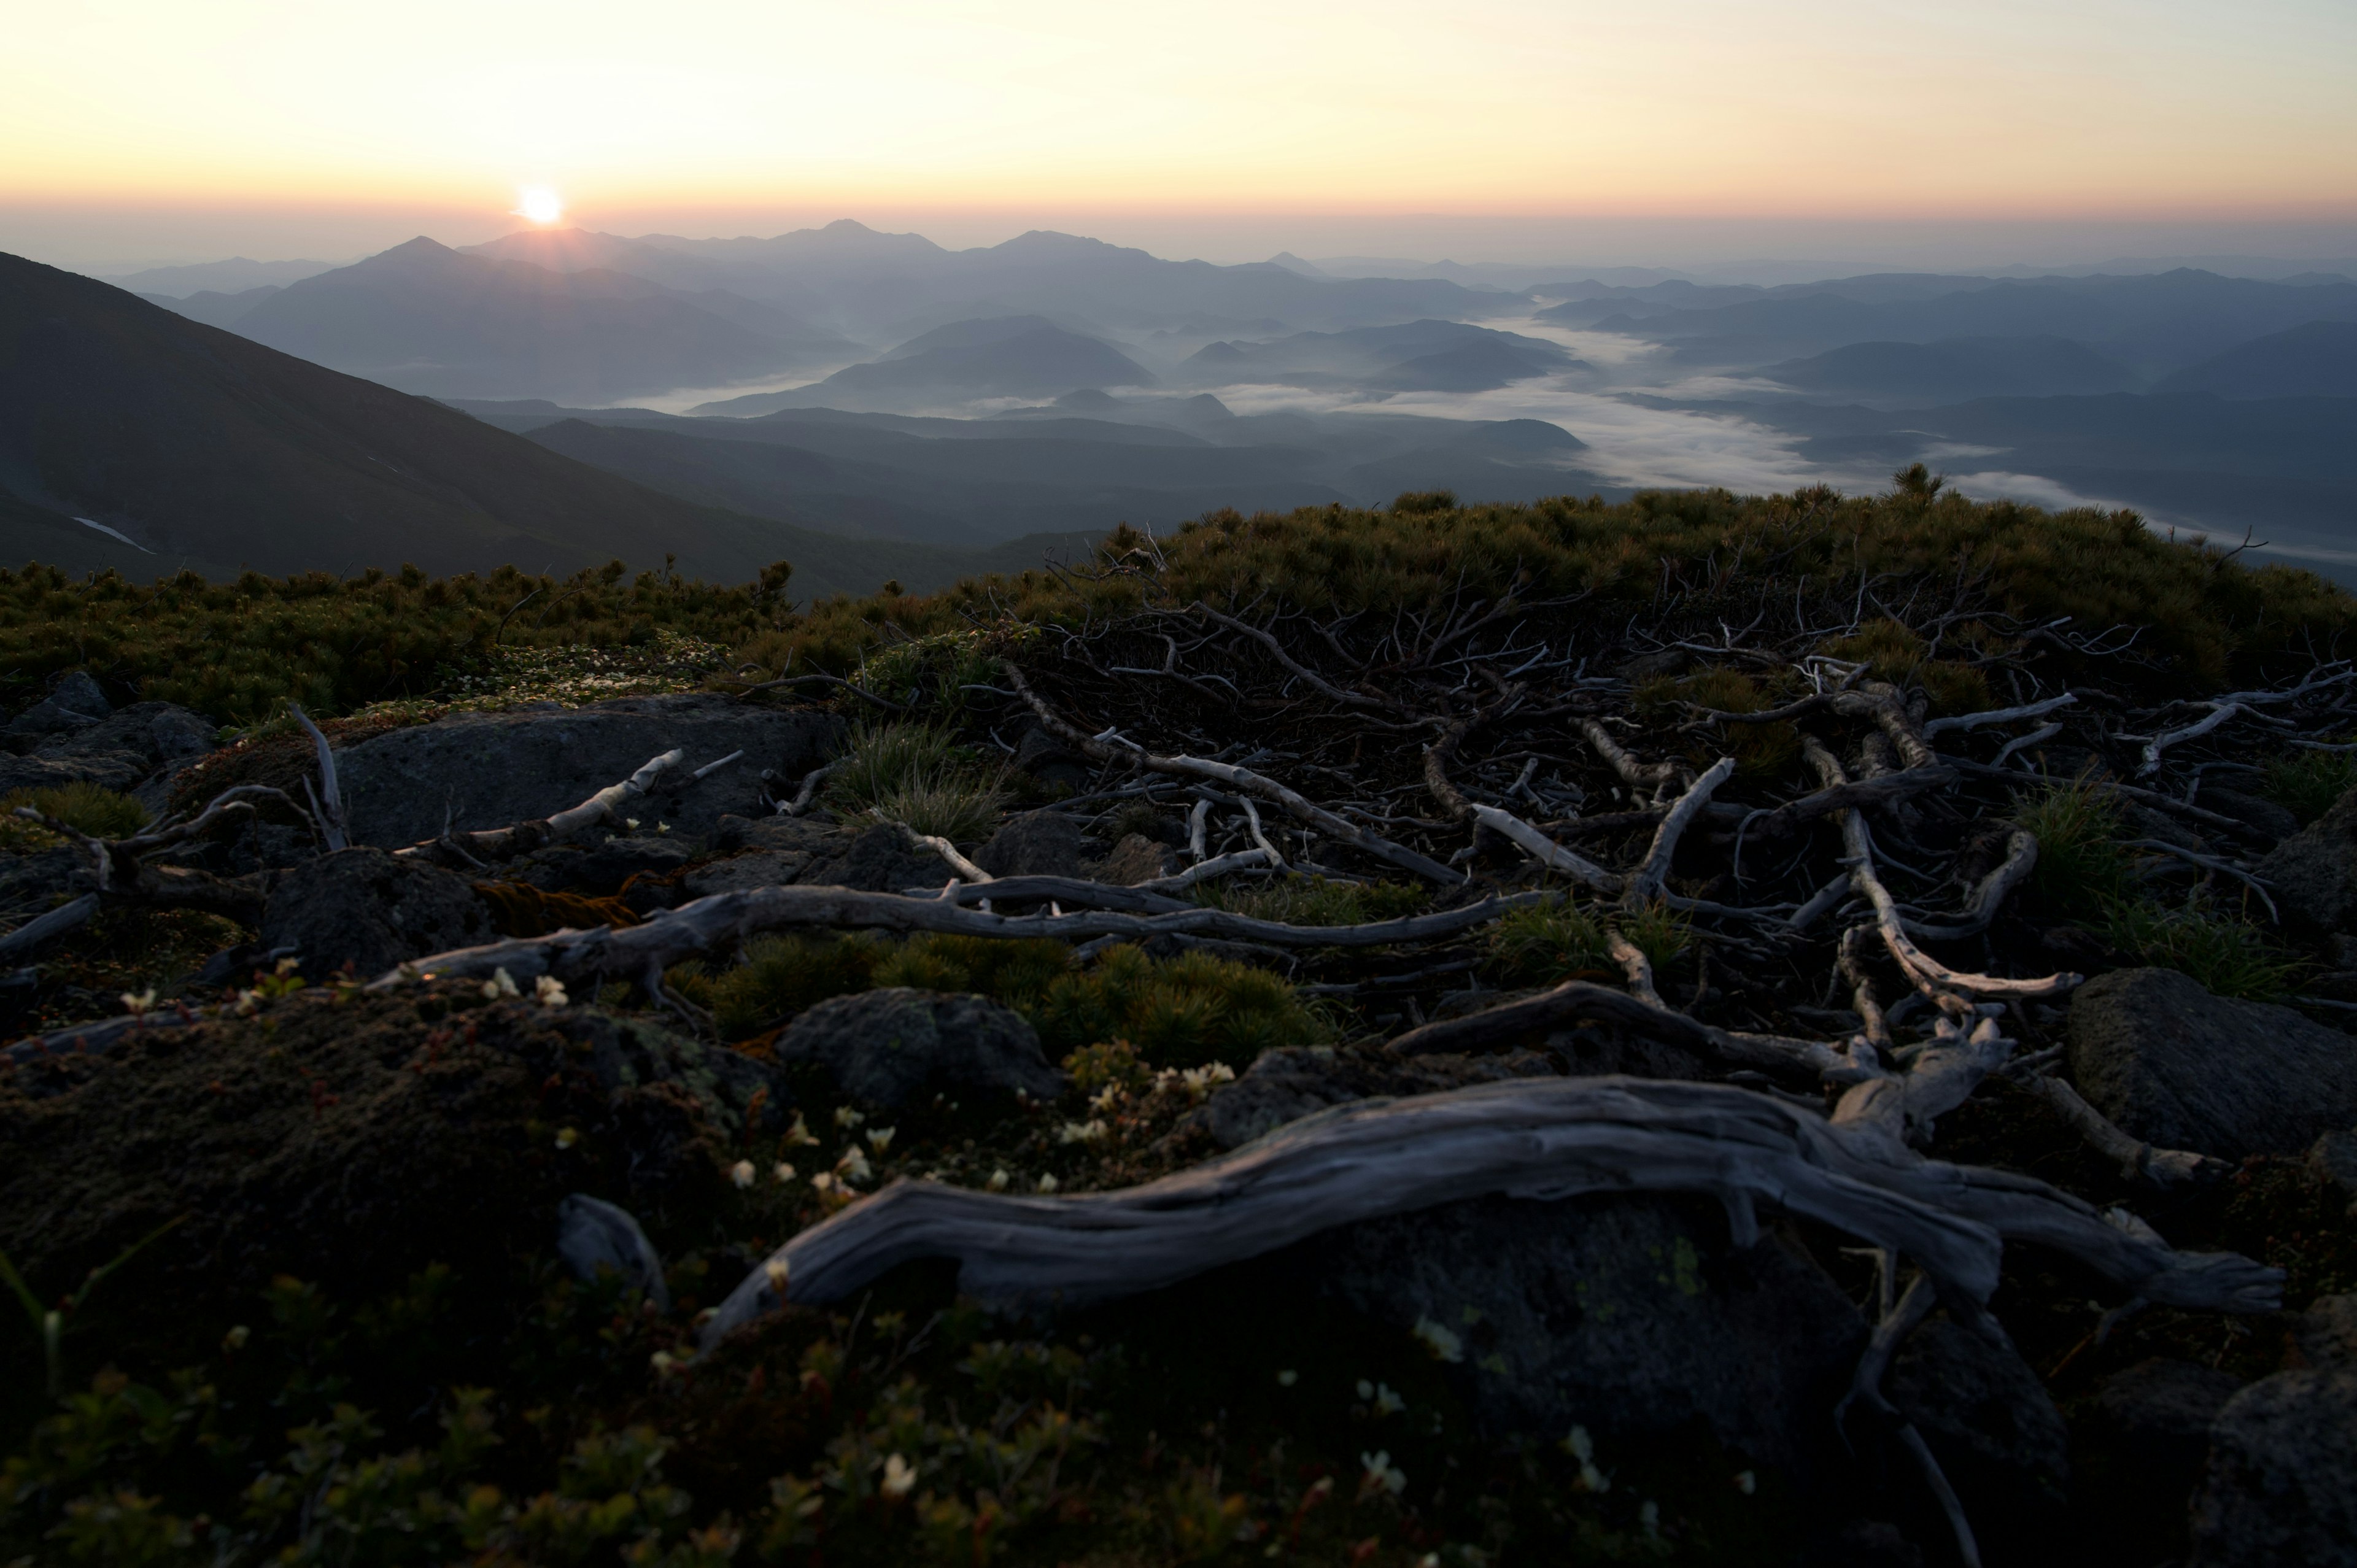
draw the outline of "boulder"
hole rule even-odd
[[[1076,791],[1084,789],[1093,775],[1094,765],[1043,728],[1034,725],[1019,739],[1012,764],[1017,769],[1029,774],[1043,783]]]
[[[725,812],[748,816],[762,811],[762,772],[797,777],[816,765],[841,730],[841,721],[818,710],[773,707],[705,693],[620,699],[572,710],[463,714],[377,736],[337,754],[355,841],[394,849],[435,836],[448,820],[458,830],[478,831],[546,817],[630,776],[653,757],[676,747],[686,750],[685,765],[664,773],[652,794],[630,810],[651,831],[658,822],[701,842]],[[738,750],[744,757],[698,782],[692,771]]]
[[[1069,817],[1054,811],[1035,811],[1015,817],[1001,826],[974,856],[978,864],[994,876],[1037,875],[1075,877],[1082,876],[1082,846],[1080,827]]]
[[[81,730],[102,721],[114,710],[95,680],[83,670],[67,671],[55,682],[48,697],[18,714],[5,727],[5,735],[11,743],[37,744],[45,737]]]
[[[2309,1172],[2315,1180],[2338,1193],[2347,1202],[2352,1218],[2357,1218],[2357,1131],[2335,1131],[2323,1133],[2308,1153]]]
[[[2287,837],[2258,863],[2255,874],[2267,883],[2286,920],[2318,939],[2335,932],[2357,932],[2357,788],[2344,794],[2320,819]]]
[[[663,1313],[671,1309],[671,1297],[660,1257],[637,1219],[621,1207],[580,1192],[569,1195],[558,1205],[556,1251],[577,1278],[588,1283],[609,1272],[640,1292]]]
[[[2153,1144],[2233,1160],[2257,1154],[2297,1155],[2327,1132],[2357,1124],[2357,1039],[2285,1007],[2217,998],[2184,974],[2163,969],[2131,969],[2103,975],[2077,991],[2069,1012],[2069,1061],[2072,1079],[2084,1098],[2130,1134]]]
[[[1180,869],[1179,860],[1170,848],[1143,834],[1134,832],[1124,837],[1103,860],[1088,868],[1088,875],[1099,881],[1122,886],[1132,886],[1174,875]]]
[[[2190,1361],[2156,1357],[2105,1378],[2078,1413],[2081,1465],[2073,1486],[2079,1540],[2103,1539],[2119,1562],[2144,1563],[2181,1561],[2185,1553],[2189,1499],[2207,1457],[2211,1423],[2244,1384],[2244,1378]]]
[[[551,891],[572,891],[593,897],[613,896],[634,875],[667,876],[683,869],[694,856],[694,845],[680,835],[641,832],[595,835],[587,839],[548,846],[500,868],[502,876]]]
[[[2212,1425],[2209,1460],[2191,1509],[2191,1563],[2197,1568],[2268,1568],[2296,1563],[2305,1568],[2357,1568],[2357,1367],[2342,1365],[2282,1371],[2251,1384],[2224,1406]]]
[[[878,824],[861,830],[840,830],[819,843],[795,880],[802,885],[834,886],[873,892],[898,892],[919,887],[937,889],[955,874],[933,851],[912,846],[898,827]]]
[[[1614,1437],[1671,1434],[1698,1423],[1736,1454],[1805,1477],[1842,1448],[1830,1420],[1867,1332],[1857,1307],[1792,1235],[1772,1230],[1750,1249],[1733,1250],[1717,1206],[1696,1198],[1643,1195],[1542,1200],[1489,1197],[1342,1227],[1286,1251],[1286,1266],[1308,1268],[1326,1290],[1372,1319],[1410,1334],[1420,1322],[1437,1325],[1457,1341],[1452,1377],[1484,1432],[1557,1443],[1577,1423],[1592,1432],[1607,1470]]]
[[[294,948],[306,975],[317,982],[350,964],[362,979],[371,979],[409,960],[497,940],[490,910],[464,877],[435,865],[367,847],[340,851],[305,863],[282,875],[270,891],[261,924],[260,945],[266,950]]]
[[[1884,1380],[1885,1396],[1921,1433],[1964,1505],[1992,1563],[2029,1559],[2057,1525],[2068,1500],[2069,1431],[2039,1377],[1990,1319],[1986,1332],[1977,1332],[1938,1314],[1924,1323],[1902,1346]],[[1893,1475],[1894,1486],[1913,1479]]]
[[[1473,1083],[1519,1077],[1552,1076],[1558,1070],[1552,1059],[1535,1051],[1481,1056],[1450,1055],[1403,1057],[1381,1047],[1304,1047],[1265,1050],[1235,1081],[1214,1091],[1191,1118],[1224,1149],[1233,1149],[1311,1113],[1360,1100],[1442,1091]]]
[[[691,898],[758,887],[790,885],[797,881],[814,857],[808,850],[756,850],[705,863],[686,872],[682,886]]]
[[[249,1320],[258,1291],[281,1273],[320,1283],[339,1303],[399,1284],[432,1261],[451,1265],[468,1295],[540,1294],[529,1262],[547,1256],[559,1206],[568,1194],[590,1193],[655,1221],[725,1200],[729,1165],[756,1128],[775,1130],[791,1114],[783,1076],[748,1057],[579,1004],[550,1009],[529,998],[489,1003],[457,985],[340,997],[316,991],[267,1004],[259,1015],[137,1033],[38,1073],[0,1067],[0,1248],[42,1291],[65,1288],[170,1219],[181,1223],[142,1252],[105,1310],[149,1316],[142,1332],[195,1335],[194,1351],[210,1352],[227,1324]]]
[[[1061,1094],[1066,1079],[1048,1063],[1035,1027],[1020,1015],[982,995],[889,987],[823,1000],[804,1013],[777,1038],[774,1048],[779,1062],[812,1061],[828,1068],[846,1098],[888,1110],[909,1106],[934,1090],[1023,1094],[1044,1101]]]
[[[0,793],[21,788],[46,788],[85,782],[128,793],[213,750],[216,727],[201,714],[169,703],[140,703],[42,741],[23,756],[0,757]],[[163,803],[159,795],[147,802],[152,811]]]
[[[2302,1359],[2311,1367],[2336,1367],[2357,1369],[2357,1293],[2318,1297],[2294,1323],[2293,1337]]]

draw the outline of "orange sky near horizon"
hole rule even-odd
[[[649,209],[860,210],[938,209],[1998,218],[2357,217],[2357,6],[2320,0],[2251,0],[2233,8],[2182,0],[1959,0],[1944,6],[1883,0],[1663,0],[1643,8],[1591,0],[1464,0],[1445,8],[1395,0],[1200,1],[1182,10],[1044,0],[1020,5],[879,0],[858,8],[734,0],[660,8],[614,0],[418,0],[395,10],[334,0],[56,0],[15,17],[0,74],[0,204],[418,206],[504,213],[529,185],[561,192],[570,222]]]

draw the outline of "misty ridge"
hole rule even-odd
[[[118,279],[149,303],[307,362],[445,403],[554,456],[710,513],[870,546],[946,551],[898,575],[930,582],[945,563],[1036,535],[1090,537],[1121,521],[1166,528],[1211,510],[1378,504],[1401,492],[1446,489],[1470,502],[1686,487],[1875,489],[1909,462],[1929,462],[1968,494],[2139,509],[2158,526],[2258,537],[2290,559],[2350,575],[2357,548],[2341,497],[2357,476],[2357,283],[2343,274],[2253,264],[2251,277],[2190,268],[1864,274],[1771,283],[1710,281],[1643,270],[1516,267],[1338,258],[1214,266],[1044,231],[965,251],[846,220],[765,239],[698,240],[538,229],[458,249],[421,237],[349,265],[234,260]],[[148,548],[193,536],[165,498],[133,505],[18,488],[18,498]]]

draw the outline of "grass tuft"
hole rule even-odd
[[[146,808],[135,799],[83,780],[60,786],[17,789],[0,796],[0,847],[25,850],[50,847],[61,841],[52,832],[14,814],[20,808],[31,808],[97,838],[120,838],[135,832],[152,820]]]
[[[1500,979],[1548,986],[1573,977],[1610,975],[1615,972],[1602,925],[1587,911],[1569,902],[1512,910],[1491,929],[1484,966]]]
[[[966,843],[986,837],[995,827],[1006,799],[1003,772],[986,766],[947,728],[926,725],[863,723],[854,728],[838,755],[839,770],[827,781],[824,799],[838,812],[850,816],[871,810],[923,832]]]
[[[2276,758],[2266,763],[2261,788],[2266,797],[2290,810],[2303,825],[2321,818],[2352,787],[2357,787],[2357,754],[2303,751],[2287,757]]]
[[[2212,908],[2197,897],[2174,908],[2147,900],[2115,902],[2108,910],[2103,934],[2112,946],[2149,964],[2179,970],[2220,996],[2255,1001],[2277,1001],[2288,994],[2305,965],[2278,947],[2252,923]]]
[[[2110,904],[2133,899],[2136,889],[2134,856],[2119,844],[2120,817],[2115,803],[2083,780],[2050,784],[2019,800],[2014,821],[2039,840],[2038,860],[2031,875],[2031,888],[2051,909],[2073,917],[2099,916]]]

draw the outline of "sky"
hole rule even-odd
[[[73,264],[197,260],[230,253],[341,259],[423,231],[461,243],[504,231],[524,188],[557,191],[570,221],[618,232],[764,233],[844,215],[968,244],[1053,226],[1228,261],[1278,249],[1521,261],[1583,241],[1652,251],[1909,244],[1974,231],[2052,249],[2145,234],[2167,248],[2348,251],[2357,210],[2357,6],[2341,0],[1953,0],[1939,5],[1885,0],[1198,0],[1184,7],[931,0],[407,0],[398,7],[326,0],[48,0],[16,9],[0,64],[0,244]]]

